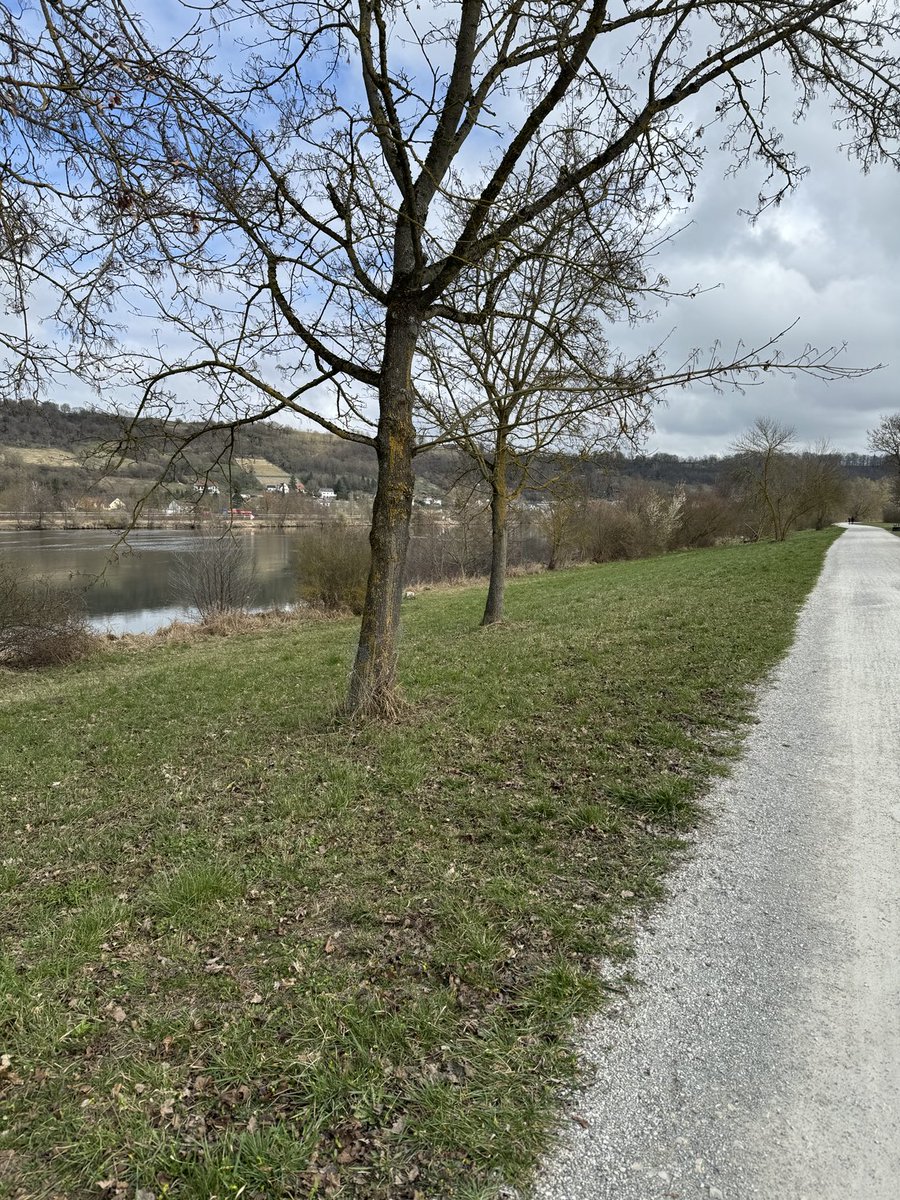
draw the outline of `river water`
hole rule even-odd
[[[115,544],[120,535],[110,530],[86,530],[0,531],[0,561],[24,577],[42,577],[80,591],[93,628],[116,633],[153,631],[176,619],[193,619],[197,616],[185,600],[179,579],[185,560],[212,539],[198,531],[162,530],[133,530],[126,544]],[[256,530],[233,533],[252,567],[251,606],[259,608],[291,605],[296,599],[296,565],[299,535],[292,531]]]

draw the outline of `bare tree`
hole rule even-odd
[[[819,92],[833,103],[846,146],[864,165],[897,158],[900,16],[889,6],[786,0],[773,4],[653,3],[610,10],[605,0],[541,6],[461,0],[435,21],[433,9],[381,0],[299,0],[291,4],[244,0],[168,9],[170,36],[153,43],[143,22],[119,0],[25,0],[21,10],[0,9],[0,243],[5,291],[22,325],[0,331],[9,355],[8,387],[21,394],[66,371],[138,399],[138,412],[170,416],[203,409],[210,426],[232,427],[288,410],[375,448],[379,470],[371,533],[372,563],[349,699],[350,709],[391,709],[398,627],[417,443],[414,416],[417,349],[426,323],[455,316],[445,297],[456,280],[553,206],[605,179],[608,205],[636,178],[659,199],[691,196],[708,141],[731,148],[738,165],[757,155],[770,168],[769,182],[755,207],[778,201],[804,172],[769,121],[769,80],[777,72],[792,79],[801,115]]]
[[[447,300],[454,314],[478,314],[477,321],[435,319],[422,339],[431,373],[419,381],[420,404],[438,436],[449,437],[471,460],[490,492],[492,542],[490,580],[482,625],[502,620],[507,568],[509,510],[526,489],[547,488],[570,469],[572,456],[613,447],[622,436],[635,440],[648,420],[647,387],[652,376],[652,359],[627,363],[615,358],[606,341],[603,318],[611,321],[629,312],[646,284],[637,250],[641,232],[622,228],[620,211],[606,219],[600,211],[560,204],[541,221],[492,251],[448,289]]]
[[[799,464],[799,485],[808,498],[810,516],[816,529],[820,529],[832,523],[845,506],[848,492],[848,478],[841,464],[839,455],[835,453],[826,438],[803,454]]]
[[[887,480],[881,479],[877,480],[856,476],[848,481],[846,497],[846,508],[848,516],[854,521],[872,521],[879,522],[885,519],[890,519],[886,512],[890,501],[890,488]]]
[[[843,473],[823,442],[815,450],[799,453],[794,429],[767,417],[759,417],[732,446],[736,458],[733,468],[739,494],[744,504],[747,522],[755,537],[770,536],[780,542],[805,519],[819,527],[827,521],[843,494]]]
[[[647,278],[644,266],[653,231],[653,212],[643,203],[606,212],[600,196],[585,207],[562,203],[496,249],[447,289],[447,305],[456,320],[439,317],[425,330],[421,345],[430,370],[417,380],[421,411],[433,424],[433,436],[449,438],[468,456],[490,491],[492,542],[490,579],[482,625],[502,620],[507,565],[509,513],[525,490],[551,489],[572,471],[573,458],[615,449],[622,441],[636,447],[650,427],[652,406],[673,389],[692,386],[737,387],[757,379],[764,371],[803,372],[827,379],[862,372],[837,366],[833,348],[821,353],[808,346],[791,358],[780,348],[787,330],[753,349],[738,345],[729,356],[717,344],[704,356],[698,349],[674,370],[667,369],[657,348],[629,361],[614,352],[606,333],[615,322],[643,317],[641,302],[649,295],[668,297],[669,280]]]
[[[900,412],[883,416],[877,426],[869,432],[869,449],[874,453],[882,455],[888,460],[894,474],[893,489],[895,501],[900,504]]]
[[[784,540],[790,528],[795,490],[791,466],[791,455],[796,446],[794,429],[767,417],[760,417],[733,444],[732,451],[736,457],[734,471],[739,493],[746,507],[748,525],[755,538],[769,533],[776,541]]]
[[[577,483],[571,472],[558,477],[550,487],[546,506],[542,512],[541,527],[547,543],[546,569],[553,571],[564,564],[574,548],[582,529],[586,513],[590,507],[586,490]]]

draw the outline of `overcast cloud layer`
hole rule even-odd
[[[695,203],[687,211],[691,225],[662,251],[658,265],[674,285],[715,287],[693,300],[676,301],[659,312],[650,332],[655,339],[670,335],[666,353],[673,363],[694,346],[707,347],[718,339],[728,351],[737,341],[756,346],[797,320],[798,326],[785,340],[786,351],[810,343],[822,349],[847,343],[841,365],[884,367],[861,379],[824,383],[808,377],[764,376],[764,382],[740,393],[716,393],[707,389],[672,394],[667,405],[658,410],[649,448],[689,456],[726,453],[732,440],[758,415],[770,415],[796,427],[799,440],[809,444],[826,437],[840,450],[866,452],[867,434],[882,413],[900,410],[897,382],[900,347],[900,178],[892,168],[878,168],[866,176],[838,150],[840,135],[831,128],[830,114],[822,107],[799,126],[778,122],[810,172],[793,195],[752,224],[737,210],[751,205],[758,187],[751,172],[723,179],[727,161],[708,160]],[[647,343],[648,328],[622,332],[622,344],[636,348]]]

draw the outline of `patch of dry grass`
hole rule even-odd
[[[184,646],[202,643],[210,638],[223,638],[264,632],[276,629],[291,629],[304,627],[312,623],[335,619],[332,615],[310,607],[292,609],[272,609],[259,612],[229,612],[218,614],[203,622],[176,620],[157,630],[145,633],[105,634],[102,639],[103,648],[111,652],[123,651],[128,652],[141,651],[164,646]]]
[[[244,471],[254,475],[263,486],[270,484],[279,484],[289,481],[290,475],[284,470],[263,457],[242,457],[235,459],[236,464]]]
[[[76,468],[83,465],[82,461],[74,454],[69,451],[54,447],[0,447],[0,451],[9,451],[23,464],[27,466],[40,466],[64,468]]]

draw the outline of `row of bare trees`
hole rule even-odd
[[[414,457],[439,441],[459,439],[494,480],[505,457],[515,469],[525,445],[543,444],[555,428],[568,446],[639,429],[662,382],[693,384],[701,365],[714,382],[780,366],[840,375],[831,353],[771,347],[668,368],[651,354],[623,363],[611,349],[606,306],[624,311],[668,284],[645,277],[641,258],[675,201],[691,199],[709,145],[726,147],[737,167],[756,157],[768,170],[768,183],[752,209],[778,201],[804,174],[773,122],[769,84],[776,73],[794,82],[795,120],[819,94],[832,104],[845,146],[863,164],[897,159],[900,15],[884,4],[656,2],[613,7],[603,0],[546,5],[458,0],[445,9],[381,0],[300,0],[288,5],[251,0],[169,7],[165,34],[158,35],[122,0],[28,0],[0,10],[0,253],[6,295],[21,324],[0,326],[8,357],[7,392],[22,395],[72,371],[107,395],[137,397],[137,413],[167,418],[159,436],[184,450],[171,419],[202,410],[209,428],[233,429],[288,410],[375,449],[379,469],[371,532],[371,566],[348,702],[351,711],[389,710],[394,689],[403,575],[412,506]],[[524,309],[514,300],[545,280],[551,291]],[[502,558],[502,496],[497,496],[498,558]],[[488,620],[503,603],[498,576]],[[571,281],[571,299],[553,291]]]
[[[780,541],[801,524],[821,528],[841,515],[857,520],[882,520],[900,504],[900,414],[884,416],[877,427],[869,433],[870,449],[886,458],[894,475],[884,480],[850,479],[842,468],[840,458],[824,440],[811,449],[799,450],[795,429],[770,417],[759,417],[733,446],[735,457],[731,470],[737,496],[745,508],[747,527],[755,537],[768,536]]]
[[[834,520],[835,513],[845,494],[846,481],[837,455],[830,452],[827,443],[821,442],[813,449],[799,454],[794,428],[767,417],[760,417],[735,443],[736,462],[733,469],[737,491],[746,509],[747,526],[755,536],[769,536],[780,542],[804,520],[820,528]]]

